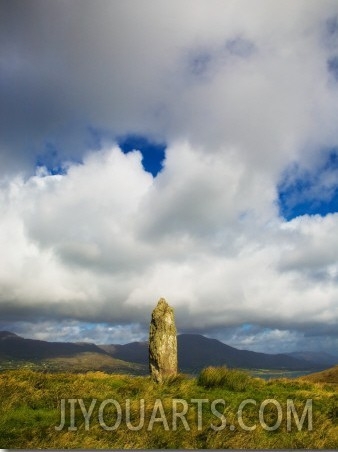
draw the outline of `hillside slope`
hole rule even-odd
[[[310,374],[300,377],[300,379],[310,381],[316,383],[333,383],[338,384],[338,365],[331,368],[323,370],[323,371]]]

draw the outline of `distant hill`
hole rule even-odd
[[[133,342],[122,345],[120,344],[100,345],[98,346],[111,355],[118,359],[125,360],[123,361],[131,362],[148,365],[148,342]]]
[[[299,352],[295,352],[287,353],[288,356],[291,356],[295,358],[301,359],[312,362],[315,362],[324,366],[333,366],[337,364],[338,364],[338,357],[325,352],[321,352],[301,351],[297,351]]]
[[[16,334],[8,331],[0,331],[0,340],[3,339],[5,339],[9,337],[19,337]]]
[[[321,366],[316,363],[311,362],[281,354],[267,354],[244,350],[240,350],[225,344],[215,339],[210,339],[201,335],[191,334],[183,334],[178,337],[178,356],[179,362],[186,368],[192,370],[198,370],[209,365],[219,366],[224,365],[235,368],[262,369],[276,369],[303,370],[320,368]]]
[[[203,368],[211,365],[216,366],[225,365],[229,367],[234,367],[252,369],[277,369],[300,370],[312,370],[326,368],[322,364],[282,354],[268,354],[236,349],[221,342],[215,339],[211,339],[197,334],[182,334],[178,336],[178,361],[180,370],[184,372],[197,372]],[[117,344],[99,346],[116,358],[127,361],[143,364],[148,364],[148,342],[134,342],[123,345],[115,345]]]
[[[119,360],[96,345],[91,343],[50,342],[46,341],[23,338],[13,333],[6,331],[0,331],[0,364],[2,368],[9,368],[32,365],[46,369],[64,371],[73,371],[77,372],[93,370],[101,370],[109,372],[113,372],[137,374],[144,374],[147,370],[145,366],[135,364]]]
[[[96,345],[92,343],[50,342],[40,340],[26,339],[7,331],[1,331],[0,336],[0,362],[15,360],[19,362],[42,362],[46,365],[66,370],[77,369],[75,370],[106,369],[113,372],[115,368],[130,373],[146,373],[148,366],[148,342],[134,342],[123,345],[118,344]],[[197,373],[204,367],[225,365],[234,368],[261,369],[292,370],[321,370],[326,367],[321,363],[284,354],[268,354],[236,349],[217,340],[208,338],[197,334],[180,334],[178,338],[178,360],[180,372]]]
[[[79,353],[86,352],[93,352],[103,354],[107,354],[106,352],[94,344],[88,343],[81,343],[81,344],[66,342],[50,342],[32,339],[26,339],[12,333],[4,331],[6,332],[0,332],[0,357],[8,359],[22,359],[26,360],[35,359],[45,359],[63,356],[72,356]]]
[[[299,378],[303,380],[307,380],[312,382],[321,383],[333,383],[338,384],[338,365],[331,368],[324,370],[320,372],[313,373]]]

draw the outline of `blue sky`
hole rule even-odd
[[[337,149],[332,149],[326,152],[315,168],[305,169],[296,164],[292,165],[286,170],[280,183],[278,192],[280,211],[282,216],[287,220],[291,220],[297,216],[308,215],[319,215],[324,216],[338,211],[338,153]]]
[[[124,342],[147,339],[150,312],[161,295],[174,307],[179,331],[205,334],[241,348],[273,352],[310,349],[337,351],[338,261],[338,126],[338,8],[336,0],[286,0],[218,1],[203,0],[119,2],[84,0],[45,2],[41,0],[0,2],[0,244],[3,264],[0,268],[0,327],[30,337],[52,340],[89,340],[93,342]]]
[[[165,153],[166,145],[162,143],[157,143],[152,141],[145,136],[135,135],[127,135],[118,139],[118,144],[122,151],[126,153],[131,152],[137,150],[142,153],[142,165],[145,171],[150,172],[155,178],[162,169],[165,157]]]

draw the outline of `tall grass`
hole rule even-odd
[[[207,389],[210,388],[225,388],[231,391],[244,391],[247,385],[250,380],[250,376],[246,372],[235,369],[228,369],[225,367],[208,367],[203,369],[199,375],[197,381],[198,385],[202,386]]]
[[[133,377],[125,375],[109,375],[102,372],[92,372],[85,374],[43,373],[26,370],[7,371],[0,374],[0,448],[45,449],[158,449],[162,448],[189,449],[232,448],[266,449],[319,448],[334,449],[338,447],[337,386],[298,380],[276,380],[267,382],[252,378],[242,371],[223,368],[206,368],[196,379],[181,375],[169,379],[161,385],[157,385],[148,377]],[[106,399],[116,399],[124,408],[126,399],[130,399],[131,413],[130,422],[136,426],[140,417],[140,400],[145,399],[145,426],[136,432],[127,429],[124,412],[121,424],[115,431],[105,431],[98,423],[99,404]],[[62,399],[82,399],[87,409],[94,398],[98,401],[93,411],[91,426],[87,431],[79,403],[75,408],[76,431],[70,431],[67,426],[60,431],[54,430],[60,421],[60,408]],[[293,429],[287,432],[286,423],[286,400],[292,398],[296,406],[302,408],[306,399],[313,398],[313,431]],[[258,408],[264,399],[277,399],[283,410],[283,422],[276,431],[267,431],[261,428],[258,421]],[[174,399],[185,399],[188,409],[185,416],[189,427],[187,431],[181,419],[177,418],[177,428],[173,429],[173,416],[172,405]],[[167,431],[161,422],[156,422],[151,430],[147,429],[156,399],[161,399],[169,427]],[[248,425],[258,424],[254,431],[245,431],[238,426],[238,407],[244,399],[255,399],[258,406],[250,405],[245,410],[244,422]],[[210,425],[219,426],[221,420],[210,411],[210,402],[217,399],[225,401],[217,405],[218,412],[227,418],[224,430],[217,431]],[[276,420],[276,408],[272,405],[267,407],[265,415],[266,422],[273,425]],[[202,406],[203,424],[198,428],[198,410],[194,399],[209,400]],[[105,413],[111,417],[106,421],[112,423],[116,412],[112,405]],[[182,402],[177,403],[182,408]]]

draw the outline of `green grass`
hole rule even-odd
[[[1,372],[0,377],[0,448],[51,449],[73,448],[122,449],[199,448],[264,449],[319,448],[333,449],[338,448],[337,385],[300,380],[279,379],[266,381],[252,377],[241,371],[222,368],[206,368],[196,378],[180,375],[170,378],[161,385],[153,383],[149,377],[121,375],[110,375],[103,372],[92,372],[80,374],[40,372],[27,369]],[[258,412],[261,404],[265,399],[273,399],[280,404],[282,411],[282,422],[275,431],[267,431],[260,425]],[[291,431],[287,431],[286,416],[287,399],[292,399],[297,412],[301,416],[307,399],[313,399],[313,430],[308,432],[306,419],[300,432],[293,421]],[[87,430],[79,402],[75,403],[75,431],[68,430],[70,405],[66,402],[66,425],[60,432],[54,429],[60,422],[62,399],[82,399],[86,410],[97,399]],[[121,425],[113,431],[104,430],[99,422],[100,403],[112,398],[120,404],[122,411]],[[129,430],[126,424],[126,399],[130,401],[130,423],[136,427],[140,419],[140,400],[144,399],[145,411],[145,425],[136,431]],[[165,430],[163,422],[154,422],[152,429],[148,431],[156,400],[160,398],[169,430]],[[254,399],[257,405],[247,404],[243,410],[243,422],[249,426],[256,425],[256,430],[246,431],[241,428],[237,414],[238,408],[245,399]],[[277,419],[277,407],[271,402],[264,410],[264,420],[267,426],[273,426]],[[104,420],[108,426],[113,425],[117,418],[116,407],[111,403],[104,408]],[[186,404],[187,411],[185,415],[186,422],[190,429],[186,429],[181,417],[176,418],[176,431],[174,427],[173,400],[176,400],[177,412],[181,412]],[[202,426],[198,426],[198,405],[191,399],[209,399],[202,406]],[[227,424],[223,430],[216,431],[212,428],[221,426],[221,414],[226,418]],[[211,403],[218,399],[225,401],[214,404],[219,416],[211,412]],[[160,418],[160,410],[154,415]]]
[[[242,371],[235,369],[228,369],[225,367],[208,367],[203,369],[197,379],[197,383],[207,389],[216,387],[223,388],[233,391],[244,391],[250,380],[250,378],[248,374]]]

